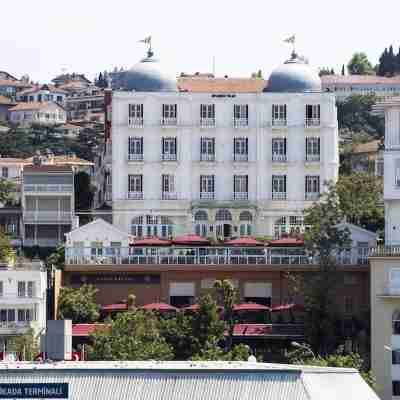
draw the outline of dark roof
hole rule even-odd
[[[49,173],[68,172],[72,172],[72,167],[70,166],[50,165],[30,165],[25,167],[24,168],[24,173]]]

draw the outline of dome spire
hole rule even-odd
[[[152,50],[152,46],[151,41],[152,41],[152,37],[151,35],[141,40],[138,41],[142,43],[148,44],[147,57],[148,58],[149,58],[153,57],[154,53]]]

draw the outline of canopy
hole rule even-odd
[[[169,240],[161,239],[157,237],[146,237],[146,238],[135,240],[131,243],[134,246],[168,246],[172,244],[173,243]]]
[[[294,246],[292,247],[300,246],[304,246],[304,240],[296,238],[282,238],[280,239],[269,241],[269,246],[276,247],[287,247]]]
[[[123,310],[127,310],[127,308],[128,308],[126,303],[119,303],[117,304],[110,304],[102,306],[101,309],[103,311],[109,312]]]
[[[184,235],[176,237],[173,241],[174,244],[181,245],[207,245],[209,244],[209,240],[205,238],[195,234],[186,234],[188,235]]]
[[[178,311],[178,309],[166,303],[152,303],[142,306],[141,308],[145,310],[162,311]]]
[[[226,245],[237,246],[262,246],[265,244],[251,237],[241,237],[236,239],[226,241],[225,243]]]
[[[272,312],[285,311],[305,311],[305,307],[303,305],[291,303],[289,304],[285,304],[281,305],[273,306],[271,310]]]
[[[236,311],[269,311],[271,310],[270,307],[262,305],[255,303],[241,303],[243,304],[235,305],[233,310]]]

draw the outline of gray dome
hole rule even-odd
[[[153,58],[153,54],[150,50],[147,57],[135,65],[131,69],[119,73],[114,76],[112,86],[116,89],[141,92],[173,92],[178,91],[177,82],[176,78],[164,72],[163,73],[162,65],[158,59]]]
[[[291,59],[287,61],[272,72],[269,78],[268,83],[263,92],[271,92],[284,93],[289,92],[293,93],[316,92],[321,92],[321,81],[319,75],[309,66],[307,61],[304,58],[298,57],[296,53],[292,53]]]

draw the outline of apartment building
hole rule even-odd
[[[34,124],[49,125],[66,124],[66,111],[62,106],[54,102],[22,102],[9,109],[9,119],[11,123],[27,126]]]
[[[79,121],[100,122],[104,122],[104,94],[103,90],[95,86],[91,85],[84,89],[70,93],[66,100],[66,105],[68,120],[72,122]]]
[[[22,102],[56,102],[60,104],[64,103],[67,92],[53,85],[43,84],[45,85],[35,85],[34,87],[23,90],[19,92],[16,96],[17,101]]]

